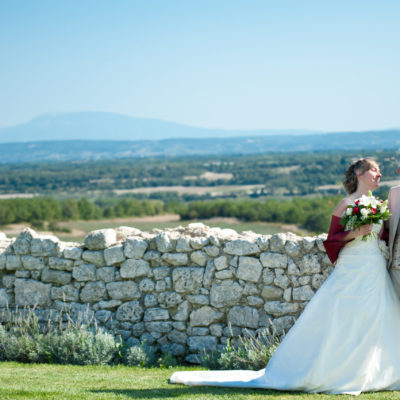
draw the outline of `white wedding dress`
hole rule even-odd
[[[190,385],[204,385],[249,388],[264,388],[291,391],[342,393],[357,395],[366,391],[400,390],[400,302],[394,289],[386,267],[386,261],[379,248],[377,239],[369,238],[366,242],[358,238],[348,243],[341,251],[335,269],[314,296],[278,348],[265,369],[258,371],[199,371],[175,372],[169,382]],[[374,231],[379,232],[379,224]]]

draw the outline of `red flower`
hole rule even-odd
[[[355,203],[355,205],[358,205],[360,201],[361,200],[356,200]]]
[[[360,209],[357,207],[356,206],[353,210],[353,214],[359,214],[360,213]]]
[[[372,213],[375,214],[376,214],[376,210],[377,212],[376,208],[372,208]]]

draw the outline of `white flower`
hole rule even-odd
[[[369,213],[368,214],[368,209],[364,208],[362,209],[360,210],[362,211],[360,211],[363,218],[365,219],[368,215]]]
[[[352,208],[347,208],[346,211],[346,215],[350,216],[352,213]]]

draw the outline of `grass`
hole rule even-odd
[[[282,392],[266,390],[201,387],[191,387],[169,384],[168,379],[175,370],[187,370],[189,367],[183,367],[171,369],[148,369],[119,366],[115,367],[95,366],[74,366],[39,364],[22,364],[10,362],[1,362],[0,367],[0,396],[1,400],[12,399],[86,399],[149,399],[206,400],[210,399],[243,400],[329,400],[355,399],[351,395],[340,395],[310,394],[295,392]],[[400,400],[400,392],[362,393],[357,399],[364,400]]]

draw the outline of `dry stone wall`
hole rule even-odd
[[[0,294],[0,309],[29,306],[35,306],[38,314],[44,318],[53,310],[60,311],[68,307],[73,316],[88,310],[101,326],[126,340],[131,346],[144,341],[193,363],[200,350],[221,349],[230,337],[234,341],[240,334],[257,333],[273,324],[278,332],[287,331],[333,269],[322,245],[324,235],[317,237],[300,237],[290,233],[267,236],[246,232],[239,235],[231,229],[210,228],[202,224],[192,224],[187,227],[149,233],[126,227],[89,232],[83,244],[62,242],[55,236],[41,236],[27,228],[16,239],[7,239],[4,235],[0,236],[0,271],[1,275]]]

